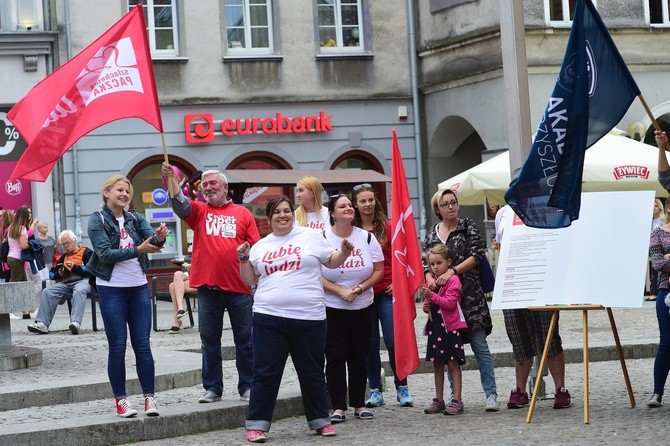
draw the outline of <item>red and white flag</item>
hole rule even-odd
[[[107,123],[124,118],[141,118],[162,133],[163,129],[142,5],[138,5],[89,46],[38,84],[6,114],[29,145],[11,175],[11,179],[21,178],[36,181],[45,181],[57,160],[80,138],[91,131]]]
[[[414,298],[415,293],[424,281],[420,250],[417,237],[413,213],[401,154],[399,148],[395,129],[392,129],[392,194],[391,198],[392,206],[391,220],[393,229],[392,240],[392,271],[394,335],[396,370],[397,377],[401,380],[405,378],[420,366],[414,323],[416,316],[416,306]]]

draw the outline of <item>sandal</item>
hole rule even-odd
[[[183,331],[183,328],[180,326],[173,326],[169,329],[168,333],[171,334],[177,334]]]
[[[180,319],[181,319],[187,315],[187,312],[184,310],[178,310],[177,314],[177,318]]]
[[[347,415],[343,414],[334,413],[331,417],[331,423],[334,424],[341,423],[346,421],[346,416]]]
[[[374,414],[372,412],[365,410],[363,410],[359,412],[354,412],[354,417],[363,420],[371,420],[374,418]]]

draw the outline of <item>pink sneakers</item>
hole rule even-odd
[[[316,430],[317,434],[318,434],[325,437],[330,436],[335,436],[336,432],[335,428],[331,425],[327,425],[323,427]]]
[[[246,437],[247,441],[254,443],[263,443],[266,441],[266,437],[264,432],[259,430],[247,430],[246,433]]]

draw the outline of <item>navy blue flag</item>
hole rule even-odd
[[[518,177],[511,184],[505,195],[506,201],[527,226],[542,228],[559,228],[569,226],[573,220],[578,219],[581,202],[581,188],[585,150],[605,135],[620,121],[634,99],[640,92],[600,17],[590,0],[577,0],[572,28],[560,73],[539,127],[528,157],[523,166]]]

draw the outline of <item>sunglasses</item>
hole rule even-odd
[[[373,189],[371,184],[367,183],[363,183],[353,187],[353,191],[356,192],[362,189]]]

